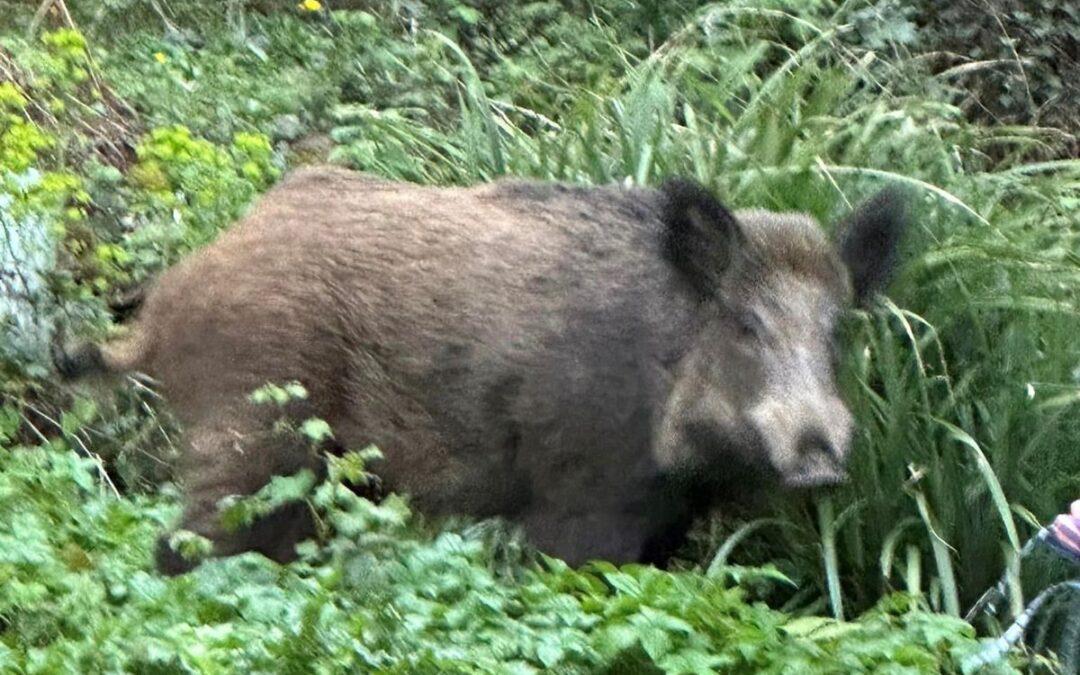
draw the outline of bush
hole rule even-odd
[[[208,242],[225,226],[240,216],[257,193],[271,184],[279,174],[268,139],[261,134],[237,133],[228,146],[220,146],[195,136],[185,127],[178,125],[153,129],[136,147],[137,160],[127,176],[130,213],[143,222],[127,239],[122,250],[126,262],[141,275],[155,272],[184,253]]]

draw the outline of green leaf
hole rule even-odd
[[[317,444],[333,437],[333,433],[329,424],[324,420],[317,418],[310,418],[302,423],[300,429],[301,433],[311,441]]]
[[[302,400],[308,397],[306,388],[298,382],[291,382],[281,386],[269,383],[253,391],[249,396],[249,400],[256,404],[274,403],[275,405],[282,406],[293,400]]]
[[[0,443],[5,443],[13,439],[20,427],[21,423],[21,417],[18,410],[10,406],[0,406]]]
[[[812,616],[800,617],[786,623],[783,626],[784,631],[793,636],[798,637],[804,637],[808,636],[818,629],[840,623],[833,619],[828,617]]]
[[[481,14],[475,9],[466,5],[459,4],[454,6],[449,13],[451,16],[455,17],[462,22],[469,25],[475,25],[481,20]]]
[[[97,405],[94,400],[87,398],[80,397],[75,399],[71,409],[61,414],[61,428],[64,434],[69,436],[77,433],[85,425],[92,421],[96,415],[97,411]]]
[[[169,547],[182,556],[185,560],[192,561],[198,560],[210,554],[213,549],[213,543],[208,539],[193,532],[180,529],[170,534],[168,541]]]
[[[226,530],[235,531],[252,523],[259,518],[268,515],[285,504],[305,499],[311,492],[316,482],[314,473],[309,469],[304,469],[290,476],[273,476],[269,483],[250,496],[230,496],[222,499],[218,506],[219,512],[219,521]]]

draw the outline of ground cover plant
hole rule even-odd
[[[660,2],[199,2],[183,0],[27,3],[0,0],[0,454],[0,665],[11,672],[339,672],[569,672],[954,671],[980,643],[959,616],[1007,567],[1013,608],[1062,572],[1048,564],[1016,563],[1022,541],[1080,493],[1080,348],[1076,347],[1080,165],[1067,114],[1076,60],[1067,60],[1077,18],[1069,3],[1041,2],[1029,22],[1007,3],[986,4],[1001,22],[971,24],[981,51],[963,54],[962,7],[942,17],[917,3],[754,0],[738,3]],[[58,387],[48,368],[48,335],[57,323],[83,335],[104,335],[129,289],[213,237],[289,166],[326,157],[387,177],[427,183],[472,183],[508,174],[591,183],[653,183],[670,174],[689,175],[714,188],[733,206],[810,211],[825,222],[886,183],[906,187],[917,219],[901,274],[888,299],[847,320],[844,381],[859,427],[848,485],[706,520],[671,572],[598,563],[577,571],[522,551],[520,539],[493,524],[426,524],[397,497],[376,506],[346,491],[340,481],[363,477],[358,454],[317,487],[303,475],[275,483],[265,499],[303,495],[324,518],[323,544],[283,569],[251,555],[210,563],[185,579],[165,580],[150,571],[151,542],[178,507],[167,480],[174,431],[149,382],[129,382],[110,398],[89,398]],[[1037,641],[1076,671],[1080,602],[1065,599]],[[1035,39],[1012,36],[1018,24]]]

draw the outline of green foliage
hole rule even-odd
[[[0,662],[6,671],[42,658],[31,670],[47,670],[45,655],[39,649],[61,637],[90,639],[101,622],[95,618],[107,615],[129,589],[126,584],[132,572],[147,566],[152,538],[171,511],[165,503],[137,498],[116,499],[99,480],[101,466],[96,461],[75,454],[58,441],[47,447],[4,447],[0,452],[0,565],[0,644]]]
[[[257,134],[237,133],[230,144],[223,146],[195,136],[184,125],[152,129],[136,148],[137,161],[127,176],[133,194],[130,200],[130,212],[148,223],[127,239],[125,249],[130,262],[143,273],[173,261],[183,253],[208,242],[226,225],[241,215],[257,192],[267,187],[280,173],[273,160],[273,151],[266,137]]]
[[[522,570],[519,583],[490,572],[491,550],[473,538],[449,531],[431,537],[416,528],[403,501],[393,497],[378,506],[358,497],[334,479],[315,487],[309,473],[276,480],[254,500],[262,506],[307,496],[330,530],[323,548],[303,545],[304,561],[281,568],[254,554],[210,561],[183,578],[165,580],[148,571],[153,540],[162,522],[174,513],[173,498],[117,498],[97,480],[95,463],[61,446],[0,449],[0,668],[20,672],[454,672],[594,672],[598,671],[699,673],[716,672],[856,672],[888,667],[923,672],[957,672],[958,659],[978,646],[967,624],[923,612],[906,596],[892,596],[852,624],[822,619],[792,619],[748,599],[725,578],[596,563],[577,572],[554,560]],[[205,553],[205,542],[189,533],[178,533],[173,545],[193,555]],[[252,517],[235,503],[225,508],[230,517]]]
[[[946,6],[928,2],[914,3],[922,12],[933,11],[938,20],[923,29],[911,46],[919,51],[943,53],[944,59],[937,67],[971,92],[965,104],[971,115],[980,120],[1017,124],[1035,124],[1063,129],[1075,135],[1080,129],[1080,123],[1073,112],[1080,104],[1080,36],[1076,28],[1080,23],[1080,7],[1069,0],[1042,0],[1026,3],[1003,0],[989,0],[983,3],[952,3]],[[885,18],[898,7],[897,3],[887,9]],[[1077,148],[1075,137],[1072,142],[1074,154]]]
[[[77,30],[67,28],[44,34],[41,38],[49,57],[42,62],[47,65],[46,72],[42,74],[45,86],[52,84],[69,87],[82,83],[88,79],[86,40]]]
[[[258,519],[271,513],[280,507],[290,502],[303,500],[307,498],[315,484],[314,474],[308,469],[292,476],[276,476],[266,485],[254,494],[246,497],[238,497],[226,498],[218,507],[220,511],[220,522],[228,530],[233,531],[252,524]]]
[[[79,226],[85,219],[89,196],[85,179],[55,158],[79,151],[79,144],[61,133],[62,124],[83,122],[81,114],[68,110],[67,103],[87,77],[85,43],[74,30],[44,34],[39,48],[15,42],[15,57],[8,57],[0,40],[0,69],[10,76],[0,83],[0,231],[5,245],[0,250],[0,333],[0,370],[42,375],[36,363],[43,350],[37,335],[42,322],[55,310],[55,302],[43,277],[54,270],[56,243],[78,245],[68,239],[69,229]]]
[[[301,434],[314,444],[318,444],[333,437],[333,433],[328,423],[323,420],[316,418],[309,418],[302,423],[299,429]]]
[[[268,383],[252,392],[249,398],[251,402],[260,405],[272,403],[280,407],[285,405],[291,401],[306,399],[308,395],[306,389],[298,382],[290,382],[283,385]]]
[[[15,173],[25,171],[36,159],[39,151],[51,147],[50,139],[27,121],[21,115],[26,106],[26,99],[16,86],[10,82],[0,83],[0,110],[4,111],[3,126],[0,135],[0,159],[8,172]]]

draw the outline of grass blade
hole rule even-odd
[[[917,487],[913,487],[912,491],[921,517],[930,535],[930,541],[940,584],[944,608],[946,612],[952,616],[960,617],[960,606],[959,595],[956,583],[954,570],[950,554],[951,548],[938,532],[940,529],[935,520],[925,493]]]
[[[834,509],[831,496],[826,496],[817,501],[819,528],[820,532],[822,553],[830,606],[833,616],[840,621],[844,620],[843,600],[839,575],[839,566],[836,543],[836,520],[834,516]]]

